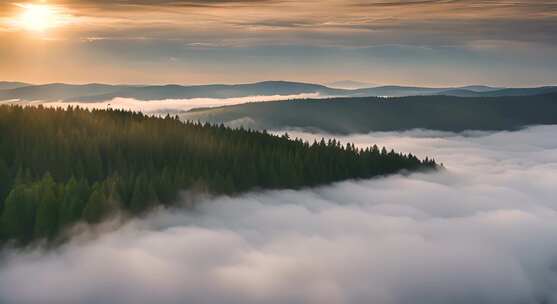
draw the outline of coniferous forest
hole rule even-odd
[[[137,113],[117,110],[99,110],[91,111],[78,108],[56,109],[36,107],[0,106],[0,243],[8,241],[25,244],[38,239],[54,240],[63,230],[80,221],[95,224],[113,214],[121,212],[132,215],[140,215],[158,204],[167,206],[177,201],[179,190],[189,190],[204,193],[232,195],[253,189],[275,189],[313,186],[353,178],[367,178],[407,170],[433,169],[438,167],[433,159],[420,160],[412,155],[404,155],[375,146],[364,150],[332,140],[309,143],[286,136],[279,137],[256,131],[195,123],[185,123],[174,117],[156,118]]]
[[[246,127],[257,129],[272,129],[284,126],[306,129],[315,129],[334,134],[345,134],[424,129],[457,132],[469,130],[482,130],[486,131],[501,130],[517,130],[532,125],[548,125],[557,124],[557,92],[542,95],[530,96],[472,97],[438,96],[414,96],[395,98],[369,97],[353,98],[314,99],[290,101],[279,101],[259,103],[248,103],[217,108],[197,109],[181,114],[182,119],[226,124],[244,121]]]

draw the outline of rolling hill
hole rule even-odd
[[[523,88],[494,88],[483,86],[469,86],[457,88],[433,88],[398,86],[383,86],[359,89],[338,89],[317,84],[281,81],[266,81],[249,84],[225,85],[224,84],[187,86],[179,85],[122,85],[88,84],[79,85],[58,83],[41,85],[29,85],[21,83],[0,83],[0,101],[11,100],[36,101],[62,101],[85,102],[97,102],[111,100],[117,97],[130,98],[146,101],[151,100],[205,98],[230,98],[254,96],[287,96],[303,94],[317,94],[324,97],[358,97],[381,96],[395,97],[429,95],[443,95],[467,97],[514,96],[534,95],[557,92],[557,87]]]
[[[28,86],[31,85],[26,83],[20,82],[14,82],[4,81],[0,81],[0,90],[6,90],[15,89],[21,87]]]
[[[514,130],[528,125],[543,124],[557,124],[557,93],[532,96],[492,97],[476,97],[470,98],[450,96],[422,96],[391,98],[366,97],[358,98],[336,98],[330,99],[285,101],[245,104],[218,108],[193,110],[182,114],[183,120],[202,121],[214,123],[223,123],[235,127],[241,126],[257,129],[277,129],[296,128],[320,130],[331,133],[341,134],[356,133],[367,133],[373,131],[397,131],[417,128],[458,132],[466,130]]]

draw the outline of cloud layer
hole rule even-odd
[[[0,49],[0,78],[39,82],[101,82],[130,83],[167,82],[171,83],[246,82],[268,79],[284,79],[320,82],[349,79],[391,84],[447,85],[470,84],[470,80],[499,85],[531,85],[556,82],[557,4],[548,0],[461,0],[455,1],[309,0],[298,1],[282,0],[151,1],[137,0],[102,1],[82,0],[52,0],[47,3],[58,6],[63,14],[71,17],[67,25],[36,36],[9,25],[22,9],[10,1],[0,1]]]
[[[388,177],[363,181],[350,181],[316,189],[254,193],[235,198],[208,199],[191,210],[161,210],[93,240],[76,240],[55,251],[11,252],[4,257],[0,267],[0,303],[376,303],[380,304],[495,303],[557,303],[557,241],[557,203],[554,198],[557,181],[557,126],[543,126],[515,132],[454,134],[425,131],[397,133],[377,133],[342,138],[360,145],[375,143],[420,155],[434,155],[448,167],[445,172]],[[319,135],[296,133],[308,139]]]
[[[0,104],[13,104],[27,106],[34,106],[41,105],[47,107],[57,107],[66,108],[70,106],[88,109],[108,109],[106,108],[143,112],[147,114],[157,114],[162,115],[169,114],[173,114],[198,108],[209,108],[234,105],[246,103],[264,102],[295,99],[316,98],[326,98],[316,93],[306,93],[294,95],[276,95],[252,96],[233,98],[203,98],[181,99],[151,100],[138,100],[131,98],[126,98],[118,97],[111,100],[99,102],[66,102],[22,101],[16,100],[0,101]]]

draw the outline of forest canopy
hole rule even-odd
[[[215,108],[193,110],[182,114],[181,119],[214,123],[224,123],[231,126],[240,125],[256,129],[282,129],[286,127],[319,130],[334,134],[343,134],[424,129],[457,132],[469,130],[515,130],[531,125],[557,124],[557,93],[529,96],[475,97],[438,96],[416,96],[396,98],[385,98],[373,97],[294,100],[258,103],[251,103]]]
[[[98,223],[118,211],[137,216],[158,205],[168,206],[177,201],[180,189],[206,193],[232,195],[254,189],[268,189],[297,188],[324,184],[354,178],[366,178],[398,172],[402,170],[424,170],[437,168],[437,164],[431,159],[420,160],[411,154],[406,155],[375,146],[360,150],[352,144],[343,145],[336,140],[308,142],[290,138],[286,135],[280,137],[257,131],[242,129],[232,129],[219,125],[183,122],[176,117],[152,117],[139,113],[116,110],[86,110],[78,108],[58,109],[37,107],[0,106],[0,243],[12,240],[23,245],[39,238],[53,240],[65,229],[78,222]]]

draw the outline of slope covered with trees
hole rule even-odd
[[[355,98],[336,98],[332,99],[285,101],[245,104],[219,108],[195,110],[183,114],[182,118],[187,120],[229,124],[233,126],[243,125],[247,127],[259,129],[272,129],[295,128],[316,129],[336,134],[357,133],[367,133],[373,131],[398,131],[418,128],[458,132],[466,130],[514,130],[528,125],[545,124],[557,124],[557,93],[537,96],[464,98],[451,96],[420,96],[396,98],[379,98],[375,97]]]
[[[375,147],[363,150],[334,141],[309,143],[245,129],[233,130],[225,127],[180,122],[177,117],[156,118],[137,113],[113,110],[105,111],[89,111],[72,107],[67,110],[9,106],[0,106],[0,211],[0,241],[14,240],[23,244],[39,238],[54,239],[65,228],[79,221],[97,223],[116,212],[138,215],[159,204],[168,205],[176,201],[179,190],[184,189],[216,194],[233,194],[256,188],[266,189],[293,188],[318,185],[350,178],[365,178],[407,170],[432,169],[437,166],[433,160],[419,160],[415,156],[400,154]]]

